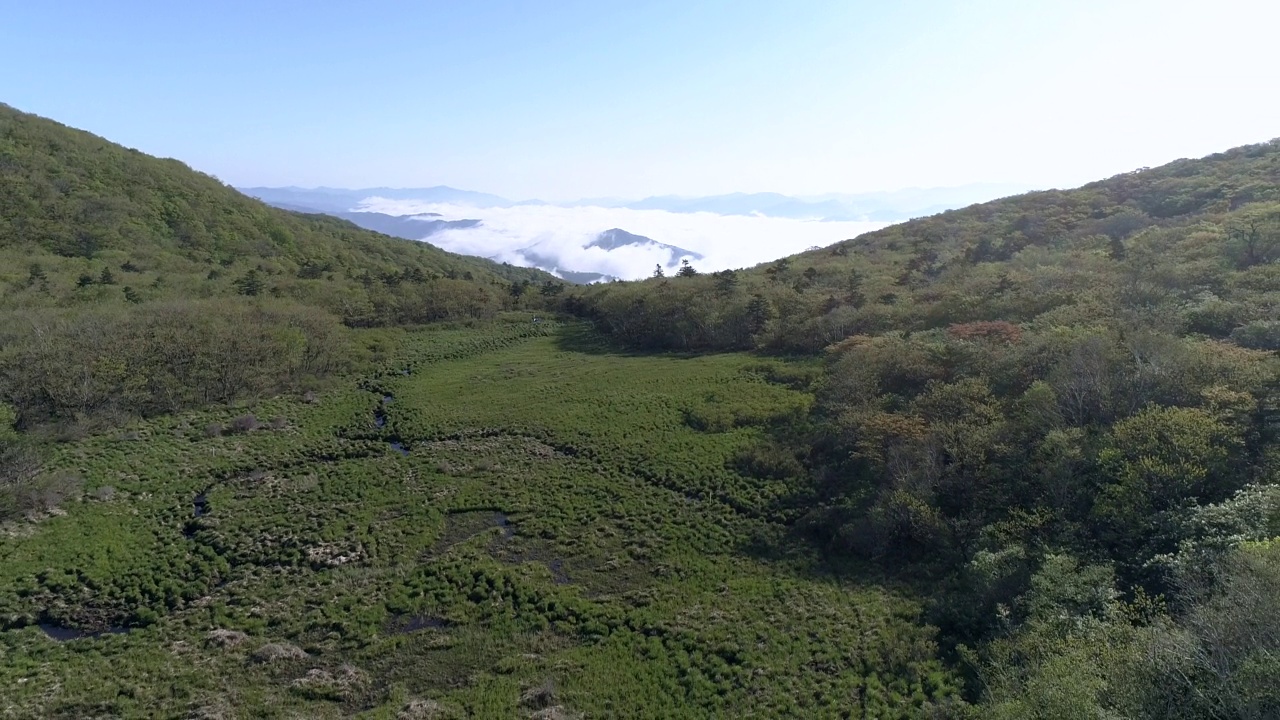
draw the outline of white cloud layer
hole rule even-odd
[[[693,263],[700,272],[747,267],[802,251],[813,246],[826,246],[888,225],[881,222],[824,222],[753,216],[725,216],[709,213],[678,213],[656,210],[534,205],[505,208],[484,208],[368,197],[357,209],[394,215],[434,212],[450,220],[469,218],[480,219],[482,224],[476,228],[451,229],[432,235],[427,241],[452,252],[479,256],[520,265],[529,264],[518,251],[525,249],[554,260],[556,269],[602,273],[630,280],[649,276],[657,263],[673,269],[667,252],[659,248],[623,247],[611,251],[585,247],[601,232],[615,227],[663,243],[700,253],[705,257]]]

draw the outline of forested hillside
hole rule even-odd
[[[102,267],[120,275],[112,261],[128,262],[148,272],[194,274],[196,265],[220,269],[228,282],[259,263],[267,263],[266,274],[277,279],[266,286],[288,296],[309,297],[302,280],[355,279],[396,273],[455,279],[467,275],[480,281],[546,280],[549,276],[539,272],[448,253],[426,244],[396,240],[323,215],[305,215],[275,209],[175,160],[159,159],[0,104],[0,248],[29,254],[40,250],[62,258],[85,260],[84,268]],[[207,295],[227,290],[225,282],[200,294]]]
[[[565,305],[629,347],[821,355],[824,370],[811,386],[817,399],[805,423],[785,422],[757,452],[761,467],[803,488],[782,503],[797,534],[809,537],[832,558],[870,559],[908,582],[930,582],[933,619],[973,676],[971,692],[991,703],[983,717],[1273,717],[1280,709],[1280,594],[1278,463],[1280,402],[1280,141],[1122,175],[1073,190],[1032,193],[917,220],[742,272],[700,274],[689,266],[676,277],[583,289],[566,298]]]
[[[919,219],[747,270],[700,274],[691,266],[678,277],[583,289],[573,309],[596,319],[599,326],[630,347],[689,350],[754,349],[785,353],[812,353],[849,337],[895,331],[922,332],[970,322],[1003,321],[1030,326],[1131,323],[1173,333],[1235,339],[1245,347],[1277,346],[1274,306],[1280,255],[1280,141],[1125,174],[1073,190],[1036,192]]]
[[[486,318],[516,305],[529,284],[553,282],[545,273],[447,253],[429,245],[384,236],[323,215],[302,215],[274,209],[174,160],[157,159],[0,104],[0,399],[16,407],[22,425],[102,419],[110,423],[134,413],[153,414],[298,388],[332,373],[350,358],[343,327],[374,327]]]

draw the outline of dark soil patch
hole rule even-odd
[[[426,629],[442,629],[449,626],[448,621],[441,617],[427,614],[405,615],[395,616],[384,625],[384,631],[390,634],[407,634]]]
[[[115,626],[109,627],[103,630],[93,631],[63,626],[52,623],[39,623],[38,627],[47,636],[55,641],[62,642],[86,638],[93,638],[105,635],[124,634],[130,632],[130,628]]]
[[[454,546],[465,542],[497,527],[501,529],[501,540],[508,540],[515,535],[515,526],[504,511],[494,508],[470,508],[449,511],[443,532],[428,554],[432,556],[442,554]]]

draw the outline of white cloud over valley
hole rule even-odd
[[[612,250],[585,247],[603,231],[615,228],[704,255],[693,263],[700,271],[747,267],[796,253],[813,246],[824,246],[886,226],[884,222],[814,221],[757,216],[721,215],[706,212],[688,213],[618,208],[527,205],[503,208],[485,208],[373,197],[362,201],[358,210],[395,215],[438,213],[448,220],[479,219],[482,225],[471,228],[452,228],[432,235],[427,241],[449,251],[523,265],[529,264],[521,249],[551,260],[556,269],[599,273],[633,280],[650,275],[656,263],[672,268],[668,251],[658,247],[622,247]]]

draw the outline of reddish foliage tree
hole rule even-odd
[[[953,338],[963,340],[987,340],[1007,344],[1014,344],[1021,340],[1022,332],[1019,326],[1005,321],[975,321],[977,322],[962,323],[950,325],[947,332]]]

